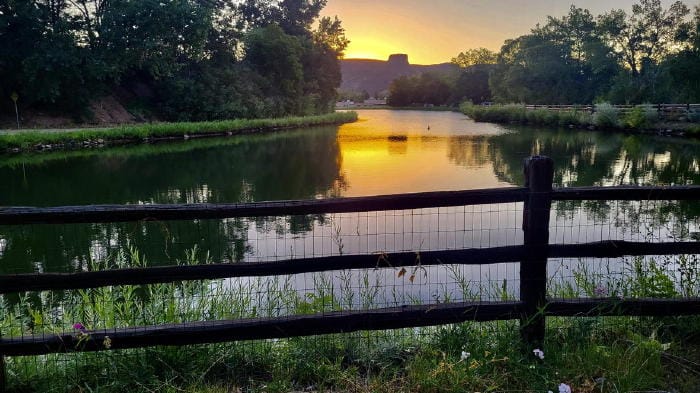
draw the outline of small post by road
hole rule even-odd
[[[523,223],[525,255],[520,265],[520,298],[524,305],[524,311],[520,319],[520,330],[523,343],[528,349],[542,348],[545,334],[545,318],[542,312],[546,304],[547,278],[547,269],[550,213],[552,199],[551,195],[554,171],[553,161],[550,157],[534,156],[525,160],[524,170],[525,176],[525,186],[530,190],[524,204],[523,217]]]
[[[20,129],[20,125],[18,111],[18,107],[17,102],[19,98],[19,97],[18,93],[13,91],[10,97],[14,103],[14,104],[16,115],[17,129]]]

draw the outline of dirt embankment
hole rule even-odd
[[[41,129],[45,130],[75,128],[105,127],[151,121],[159,119],[147,119],[142,116],[131,114],[123,103],[145,97],[149,97],[151,93],[149,87],[136,84],[128,89],[124,88],[118,88],[109,95],[93,100],[88,107],[90,115],[82,119],[69,115],[65,115],[32,109],[20,110],[20,129]],[[0,130],[8,130],[17,129],[17,122],[14,114],[0,115]]]

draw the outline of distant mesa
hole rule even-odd
[[[391,82],[398,77],[414,75],[426,72],[440,72],[445,73],[456,72],[459,68],[455,65],[450,63],[446,63],[431,65],[410,65],[408,54],[391,54],[387,61],[367,59],[345,59],[341,61],[342,79],[341,90],[360,92],[367,91],[370,95],[387,90]]]
[[[393,54],[389,56],[388,62],[390,65],[399,66],[409,66],[408,54]]]

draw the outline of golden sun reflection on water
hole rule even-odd
[[[508,186],[496,178],[490,158],[488,137],[503,134],[504,130],[497,126],[475,128],[474,123],[459,113],[373,110],[360,112],[360,121],[341,126],[338,133],[338,142],[342,158],[341,171],[349,187],[343,195],[355,196],[447,190],[474,189]]]

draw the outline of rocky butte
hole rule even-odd
[[[439,72],[446,73],[458,71],[458,67],[450,63],[445,63],[430,65],[413,65],[409,63],[409,59],[407,54],[392,54],[387,61],[368,59],[345,59],[341,61],[342,79],[340,90],[361,92],[365,91],[374,96],[379,92],[387,90],[392,80],[402,76],[408,76],[418,74],[425,72]]]

